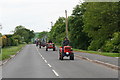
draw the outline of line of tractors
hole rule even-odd
[[[74,54],[72,48],[72,46],[66,46],[62,47],[59,47],[59,60],[63,60],[66,55],[67,58],[68,56],[70,60],[74,60]],[[45,47],[45,50],[48,51],[49,49],[53,49],[51,50],[56,51],[56,47],[54,43],[52,42],[48,43],[50,42],[35,42],[36,46],[37,46],[41,49],[43,47]]]

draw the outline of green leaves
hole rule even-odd
[[[49,39],[53,40],[53,42],[60,44],[61,44],[62,41],[65,36],[65,18],[63,17],[59,17],[59,18],[56,22],[54,26],[52,28],[50,32],[50,34]]]
[[[83,19],[83,15],[85,11],[86,10],[84,6],[87,4],[85,3],[82,5],[78,5],[74,8],[72,16],[69,17],[69,29],[70,37],[71,45],[75,48],[83,49],[87,49],[87,48],[89,44],[89,39],[86,33],[84,32],[83,31],[83,25],[84,27]]]
[[[85,49],[92,50],[96,50],[101,49],[102,51],[115,52],[120,52],[120,37],[118,36],[120,31],[120,18],[119,20],[120,14],[120,3],[116,2],[89,2],[87,3],[85,2],[80,5],[76,5],[76,6],[73,10],[73,11],[72,15],[68,17],[68,23],[69,33],[69,37],[71,44],[74,48]],[[65,35],[65,21],[64,23],[65,18],[64,17],[60,17],[56,22],[54,26],[52,28],[50,32],[50,38],[53,39],[54,42],[59,43],[61,42]]]
[[[24,42],[29,43],[31,40],[35,35],[33,30],[31,31],[23,26],[19,25],[21,26],[18,26],[16,27],[14,32],[15,32],[13,35],[14,38],[17,38],[18,42]]]
[[[119,52],[120,54],[120,32],[116,32],[112,35],[113,37],[109,40],[105,42],[107,43],[103,46],[104,50],[104,51],[117,52],[118,53]]]
[[[104,43],[109,40],[115,32],[120,31],[118,28],[118,5],[117,7],[118,3],[116,2],[117,3],[113,2],[103,2],[105,3],[97,2],[98,3],[94,2],[90,2],[92,3],[88,3],[88,5],[86,7],[86,11],[84,15],[84,30],[87,34],[88,32],[89,37],[93,38],[92,39],[92,41],[89,47],[90,50],[98,50],[99,48],[103,49],[102,46],[103,46],[107,43]]]
[[[45,38],[45,36],[49,36],[49,32],[45,31],[41,32],[40,32],[38,36],[39,39]]]

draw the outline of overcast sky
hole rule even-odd
[[[1,30],[0,31],[2,34],[7,34],[11,33],[10,31],[14,30],[15,27],[19,25],[22,25],[29,29],[34,30],[36,32],[38,32],[50,30],[51,26],[51,20],[54,24],[55,22],[58,18],[63,16],[64,18],[65,16],[65,10],[69,11],[68,12],[68,16],[70,16],[74,7],[78,4],[79,4],[79,0],[0,0],[0,24],[2,24],[3,29]]]

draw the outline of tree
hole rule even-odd
[[[63,17],[59,17],[59,18],[56,22],[54,26],[52,28],[50,32],[50,34],[49,39],[56,43],[61,44],[61,43],[63,39],[66,35],[65,34],[65,18]]]
[[[92,40],[88,49],[93,50],[97,50],[101,48],[102,50],[102,46],[104,46],[106,41],[112,38],[112,35],[116,32],[120,31],[120,27],[118,25],[120,20],[119,19],[119,14],[118,16],[119,11],[118,9],[119,3],[115,2],[103,2],[105,3],[97,2],[92,2],[88,3],[86,7],[86,11],[84,15],[84,31],[89,34],[88,35],[91,39],[92,37]]]
[[[46,31],[41,32],[39,33],[39,37],[37,38],[41,38],[40,39],[46,36],[47,34],[48,36],[48,32]]]
[[[84,27],[83,19],[83,14],[84,14],[86,10],[85,11],[85,6],[88,4],[84,3],[81,5],[77,5],[74,9],[72,14],[73,15],[69,17],[69,27],[70,37],[71,45],[75,48],[83,49],[87,49],[87,48],[89,45],[89,38],[85,32],[83,32],[83,25]]]
[[[14,36],[15,36],[20,39],[18,39],[18,40],[22,39],[21,40],[27,43],[29,43],[31,40],[35,35],[33,30],[31,31],[28,29],[20,25],[21,26],[18,26],[16,27],[14,33],[15,31]],[[19,42],[20,42],[20,41],[19,40]]]
[[[104,43],[107,43],[103,46],[103,50],[109,52],[113,52],[120,53],[120,32],[116,32],[111,36],[113,37]]]

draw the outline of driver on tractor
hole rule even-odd
[[[62,45],[62,53],[64,53],[64,46],[68,46],[70,42],[69,41],[67,37],[65,37],[63,42]]]
[[[49,39],[48,43],[52,43],[51,39],[50,41]]]

